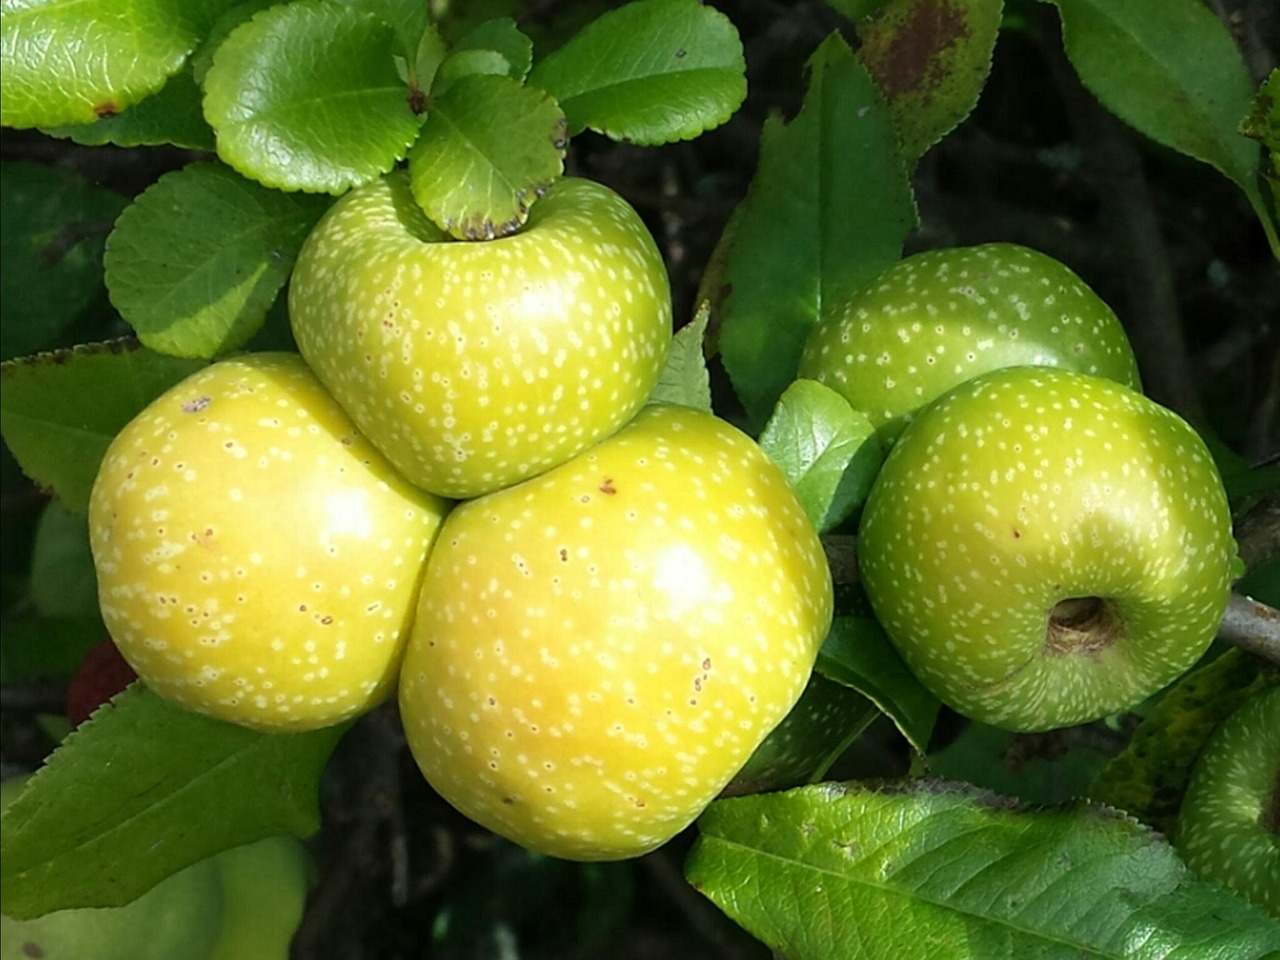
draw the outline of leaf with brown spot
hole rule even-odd
[[[863,42],[858,54],[886,97],[897,125],[904,159],[912,164],[963,120],[974,107],[987,78],[1002,15],[1003,0],[892,0],[879,15],[860,24],[859,34]]]

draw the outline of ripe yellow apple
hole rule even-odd
[[[194,374],[158,398],[122,430],[108,449],[93,488],[90,511],[91,542],[104,621],[125,658],[153,691],[195,711],[258,729],[298,731],[331,725],[370,709],[392,690],[426,556],[447,507],[445,502],[408,484],[361,435],[296,354],[248,355],[216,363]]]
[[[430,784],[465,815],[532,850],[582,860],[626,858],[656,848],[690,823],[733,777],[804,690],[833,611],[830,573],[816,533],[781,472],[751,439],[713,415],[686,408],[652,404],[612,438],[535,479],[461,505],[448,518],[430,560],[402,673],[399,702],[409,744]]]

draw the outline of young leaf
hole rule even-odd
[[[732,23],[722,14],[696,0],[635,0],[596,19],[535,67],[528,82],[553,94],[564,109],[572,135],[588,127],[613,139],[648,145],[690,139],[725,122],[740,106],[746,95],[745,63],[741,41]]]
[[[513,19],[505,17],[484,21],[459,38],[452,48],[455,52],[468,51],[491,51],[500,54],[508,64],[509,76],[518,81],[523,81],[527,76],[532,65],[533,47],[532,40],[520,31]]]
[[[898,129],[904,159],[911,165],[970,114],[990,72],[992,54],[1002,18],[1003,0],[894,0],[873,19],[863,22],[857,31],[862,42],[857,55],[872,74],[889,105]]]
[[[729,289],[721,304],[719,345],[728,374],[753,423],[762,424],[783,391],[793,381],[804,342],[823,311],[834,309],[900,257],[903,240],[915,222],[914,206],[891,115],[874,83],[842,39],[833,34],[810,59],[811,76],[803,110],[788,126],[774,119],[766,123],[758,168],[726,253],[723,283]]]
[[[786,792],[716,801],[698,822],[701,834],[685,866],[689,881],[737,922],[790,960],[898,960],[907,957],[1145,960],[1262,960],[1280,950],[1280,925],[1264,911],[1218,887],[1195,880],[1167,843],[1148,829],[1105,808],[1078,805],[1061,809],[1023,810],[995,796],[962,785],[918,782],[880,789],[858,784],[825,784]]]
[[[117,114],[159,90],[179,70],[214,21],[233,0],[6,0],[0,27],[0,69],[5,77],[0,89],[0,125],[22,128],[84,124]]]
[[[940,707],[939,701],[925,689],[905,665],[878,623],[870,617],[837,616],[819,654],[816,670],[828,678],[853,688],[876,704],[888,716],[917,751],[923,753],[927,747]]]
[[[781,397],[758,439],[765,452],[781,467],[795,489],[809,517],[821,534],[829,531],[853,514],[865,499],[884,459],[884,450],[868,417],[854,410],[842,396],[816,381],[801,379],[791,384]]]
[[[203,362],[168,357],[142,349],[132,340],[123,340],[21,359],[0,364],[0,387],[4,393],[0,409],[0,432],[25,473],[39,484],[53,491],[68,509],[87,515],[90,491],[103,455],[117,432],[160,393],[201,367]]]
[[[266,185],[286,190],[338,193],[382,174],[404,157],[421,123],[409,104],[407,87],[398,79],[393,58],[396,41],[395,31],[367,10],[324,0],[296,0],[266,9],[238,27],[220,44],[205,78],[204,116],[216,132],[219,157],[239,172]]]
[[[162,176],[125,210],[108,240],[105,258],[106,281],[113,303],[147,348],[175,356],[210,358],[242,346],[258,329],[288,277],[301,244],[327,206],[327,198],[271,190],[243,178],[222,164],[199,162]]]
[[[434,76],[431,89],[434,96],[439,96],[449,89],[457,80],[467,76],[482,75],[511,76],[512,70],[511,63],[500,53],[493,50],[462,50],[451,53],[440,65]]]
[[[122,195],[93,184],[72,171],[26,162],[0,162],[0,189],[4,203],[0,226],[0,244],[3,250],[4,268],[0,273],[0,301],[3,305],[3,323],[0,327],[0,359],[8,359],[63,345],[69,340],[68,327],[92,304],[103,301],[102,251],[111,226],[128,201]]]
[[[1275,254],[1280,258],[1280,242],[1272,215],[1259,189],[1260,148],[1239,131],[1255,90],[1235,41],[1217,16],[1199,0],[1052,0],[1060,10],[1065,50],[1085,86],[1113,113],[1151,139],[1213,166],[1241,187],[1261,220]]]
[[[3,815],[3,857],[0,861],[5,913],[22,919],[65,908],[120,905],[129,902],[175,871],[223,850],[274,835],[309,836],[320,827],[318,792],[320,774],[345,725],[303,734],[263,734],[179,709],[135,682],[66,739]]]
[[[115,116],[105,118],[91,124],[42,128],[42,132],[54,137],[65,138],[83,146],[98,146],[109,144],[124,147],[171,145],[193,150],[213,151],[215,138],[202,113],[202,92],[196,83],[190,68],[184,68],[171,77],[159,92],[144,99]]]
[[[676,332],[669,350],[665,367],[650,397],[648,402],[671,403],[711,412],[712,404],[709,375],[703,348],[709,314],[709,306],[704,302],[699,308],[693,320]]]
[[[564,118],[555,102],[542,91],[525,87],[504,75],[473,75],[460,78],[434,101],[421,135],[409,157],[413,196],[435,223],[455,237],[474,241],[510,234],[525,222],[530,205],[563,171],[564,141]]]
[[[1218,725],[1251,694],[1276,679],[1260,669],[1258,660],[1234,648],[1183,677],[1158,701],[1135,731],[1129,745],[1102,769],[1087,792],[1091,798],[1123,809],[1168,835],[1173,828],[1193,761]]]

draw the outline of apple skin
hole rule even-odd
[[[425,560],[447,503],[408,484],[363,437],[295,353],[245,355],[203,368],[159,397],[120,432],[105,455],[91,495],[90,530],[102,615],[122,655],[154,692],[198,712],[261,730],[299,731],[328,726],[369,710],[392,692]]]
[[[406,175],[397,172],[346,194],[324,217],[303,245],[291,280],[289,302],[293,332],[302,355],[364,433],[409,480],[427,490],[450,498],[471,498],[516,483],[564,461],[616,431],[641,408],[661,374],[671,339],[672,320],[669,284],[663,261],[642,220],[623,199],[599,183],[562,178],[533,206],[527,224],[512,236],[480,242],[453,241],[432,224],[414,202]]]
[[[1209,452],[1195,431],[1173,412],[1112,381],[1053,368],[1019,367],[989,373],[961,385],[921,413],[899,438],[868,496],[858,542],[860,576],[877,617],[912,671],[946,704],[974,719],[1015,731],[1038,731],[1079,724],[1131,707],[1193,666],[1216,635],[1238,566],[1227,499]]]
[[[447,519],[427,571],[401,679],[399,706],[414,757],[431,785],[463,814],[530,850],[576,860],[622,859],[651,851],[688,825],[734,776],[804,690],[832,615],[832,582],[819,539],[783,475],[750,438],[708,413],[655,403],[610,439],[542,476],[460,506]]]
[[[1126,333],[1112,310],[1065,265],[1035,250],[1014,244],[995,243],[928,251],[901,260],[837,312],[830,313],[810,332],[799,367],[799,376],[818,380],[841,394],[872,421],[883,443],[891,445],[917,412],[955,386],[982,373],[1008,366],[1043,365],[1104,377],[1140,390],[1139,372]]]
[[[1202,877],[1228,887],[1280,917],[1280,687],[1272,687],[1249,698],[1218,727],[1197,760],[1183,800],[1177,827],[1177,846],[1189,866]]]

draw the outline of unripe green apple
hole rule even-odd
[[[1203,877],[1229,887],[1280,917],[1280,687],[1273,687],[1249,698],[1224,721],[1207,743],[1196,764],[1183,801],[1177,828],[1177,845],[1190,867]]]
[[[314,869],[311,859],[304,845],[293,836],[275,836],[224,851],[213,858],[221,882],[223,912],[212,960],[288,960],[292,940],[302,920]]]
[[[748,436],[709,414],[682,407],[651,405],[615,436],[538,478],[459,506],[448,518],[428,567],[401,679],[400,707],[410,748],[431,785],[464,814],[529,849],[583,861],[625,858],[656,848],[689,824],[732,778],[803,691],[833,613],[831,578],[818,537],[783,475]]]
[[[1237,567],[1230,513],[1220,477],[1202,440],[1184,420],[1150,400],[1110,380],[1044,367],[1019,367],[988,373],[956,388],[920,414],[897,440],[865,504],[858,545],[860,573],[877,617],[911,669],[940,699],[971,718],[1014,730],[1042,730],[1082,723],[1131,707],[1193,666],[1217,633]]]
[[[829,314],[811,333],[801,358],[799,376],[818,380],[845,396],[852,406],[868,416],[886,444],[891,444],[919,410],[958,384],[987,371],[1018,365],[1052,366],[1105,377],[1138,390],[1139,376],[1133,352],[1120,322],[1110,308],[1065,265],[1037,251],[1005,242],[970,247],[942,249],[909,256],[896,264],[840,310]]]
[[[426,556],[445,511],[445,502],[408,484],[360,433],[295,354],[258,354],[222,361],[197,372],[159,397],[121,431],[105,455],[90,498],[91,542],[104,621],[124,657],[153,691],[195,711],[258,729],[298,731],[330,725],[365,711],[386,697],[393,687]]]
[[[622,427],[643,404],[661,374],[671,337],[670,291],[663,261],[642,220],[623,199],[597,182],[561,178],[533,207],[525,227],[509,237],[479,242],[452,241],[415,204],[405,174],[396,173],[350,192],[329,211],[303,245],[291,281],[289,301],[293,330],[301,353],[358,426],[408,479],[427,490],[452,498],[470,498],[517,482],[564,461]]]

